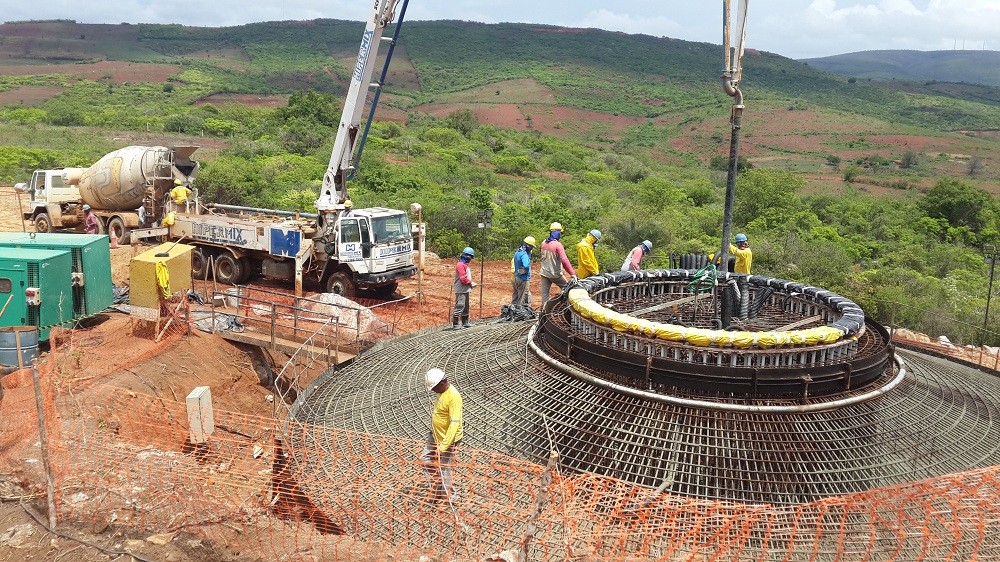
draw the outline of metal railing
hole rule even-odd
[[[364,346],[360,329],[362,309],[352,309],[338,305],[264,289],[253,288],[252,292],[241,286],[236,286],[235,292],[214,290],[210,294],[213,327],[220,308],[231,309],[238,323],[251,331],[269,335],[270,349],[276,349],[280,341],[302,343],[308,338],[312,338],[312,346],[333,350],[334,354],[350,346],[356,354]],[[328,307],[336,314],[325,314],[315,308]],[[329,325],[333,331],[319,332],[320,328]],[[352,325],[346,320],[349,316],[354,321]],[[306,303],[313,303],[314,308],[306,307]],[[255,293],[263,293],[263,296],[251,296]]]

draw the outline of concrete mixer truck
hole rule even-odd
[[[29,194],[28,208],[23,211],[23,220],[33,221],[36,232],[48,232],[58,229],[74,229],[82,231],[84,227],[83,204],[90,205],[98,219],[98,232],[116,236],[121,244],[128,244],[133,230],[145,228],[160,222],[166,211],[167,193],[178,184],[190,185],[199,170],[199,163],[190,158],[198,147],[129,146],[107,154],[88,168],[72,168],[34,171],[29,182],[16,184],[15,189]]]

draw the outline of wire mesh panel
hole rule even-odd
[[[768,409],[766,401],[744,410],[715,409],[711,403],[669,403],[572,376],[539,359],[527,346],[528,324],[495,324],[464,331],[428,330],[382,344],[336,375],[321,378],[291,416],[295,422],[422,439],[428,431],[431,398],[422,385],[425,370],[440,366],[465,399],[465,444],[543,463],[552,449],[559,453],[562,467],[572,472],[600,474],[647,487],[698,498],[761,504],[798,504],[1000,463],[1000,441],[996,437],[1000,413],[995,396],[1000,396],[1000,379],[911,352],[900,352],[906,372],[892,371],[900,382],[889,391],[815,411],[797,407]],[[323,434],[311,437],[322,443]]]

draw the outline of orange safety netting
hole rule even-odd
[[[289,424],[284,407],[275,404],[271,413],[241,413],[221,406],[214,409],[214,431],[205,444],[191,444],[186,396],[152,383],[153,377],[182,376],[162,358],[192,354],[190,380],[198,381],[199,370],[233,368],[233,361],[213,367],[213,359],[193,357],[205,346],[199,336],[183,337],[188,324],[176,321],[161,338],[148,327],[120,321],[119,329],[60,331],[38,369],[59,520],[85,522],[93,529],[125,528],[150,533],[187,532],[213,544],[238,549],[246,559],[377,560],[387,559],[510,560],[657,560],[672,561],[787,560],[1000,561],[1000,465],[793,506],[747,505],[670,495],[603,477],[559,473],[554,462],[547,467],[493,452],[464,449],[455,468],[458,498],[454,503],[430,496],[418,456],[424,443],[395,437]],[[16,474],[32,491],[44,495],[46,478],[41,462],[36,396],[30,369],[3,377],[4,396],[0,405],[0,471]],[[324,430],[340,447],[311,446],[309,435]],[[296,378],[316,366],[305,360],[298,362]],[[114,375],[131,372],[132,384]]]

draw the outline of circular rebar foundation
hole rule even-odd
[[[869,399],[811,412],[732,411],[676,404],[623,392],[573,376],[547,363],[530,349],[527,339],[532,323],[481,323],[465,331],[430,329],[377,345],[347,368],[321,377],[297,402],[290,421],[423,440],[427,435],[432,398],[423,387],[423,375],[431,367],[442,367],[462,394],[465,406],[465,445],[544,463],[552,449],[558,451],[563,469],[604,475],[667,492],[700,498],[751,503],[796,504],[1000,463],[1000,441],[993,437],[1000,422],[1000,379],[948,361],[913,352],[899,351],[907,371],[897,385]],[[319,430],[306,436],[296,433],[289,446],[292,457],[305,471],[338,471],[315,457],[296,457],[296,440],[308,440],[310,446],[351,452],[352,442],[329,443],[327,433]],[[894,367],[868,387],[881,389],[900,374]],[[762,399],[759,404],[799,405],[798,399]]]

